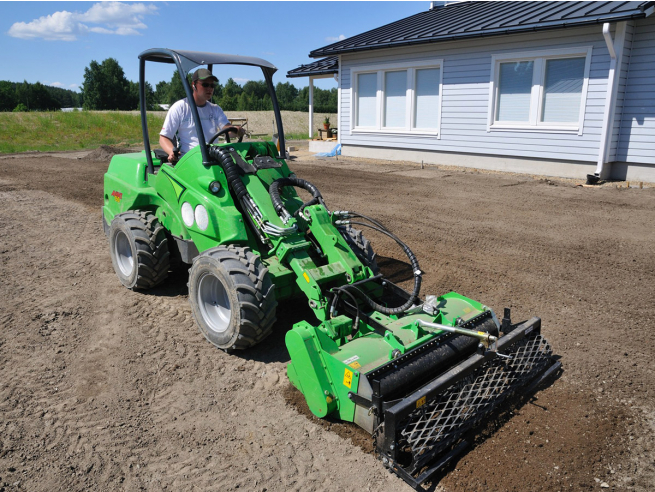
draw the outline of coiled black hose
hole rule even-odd
[[[354,224],[371,228],[386,235],[394,240],[403,250],[410,261],[414,275],[414,288],[408,300],[401,306],[394,308],[388,308],[375,302],[360,290],[357,289],[363,296],[366,303],[372,308],[384,314],[391,315],[399,314],[405,311],[414,305],[419,296],[422,279],[418,261],[415,255],[408,246],[383,226],[376,222],[380,227],[375,226],[367,223],[355,221],[348,221],[349,224]],[[346,284],[345,288],[350,287]]]
[[[245,186],[239,176],[237,166],[234,162],[228,150],[221,147],[211,146],[209,149],[209,155],[219,163],[223,169],[228,183],[235,193],[237,199],[240,203],[243,197],[248,194]]]
[[[286,210],[280,196],[280,189],[287,186],[292,186],[304,189],[312,194],[313,198],[302,205],[301,210],[307,207],[319,203],[324,203],[321,193],[319,191],[314,185],[307,181],[296,177],[289,177],[285,178],[279,178],[272,183],[269,188],[269,193],[276,211],[279,214],[281,210]]]
[[[267,239],[260,231],[253,219],[247,211],[252,209],[248,206],[248,200],[252,200],[249,195],[246,188],[241,179],[236,165],[229,151],[222,147],[210,146],[208,152],[210,157],[220,164],[224,172],[229,186],[234,193],[238,203],[240,203],[243,210],[243,215],[262,244],[266,244]]]
[[[354,288],[363,296],[364,300],[369,306],[377,311],[387,315],[394,315],[402,313],[414,305],[420,294],[421,280],[421,272],[419,266],[418,260],[410,248],[380,223],[364,215],[352,213],[351,216],[360,217],[370,221],[373,225],[367,223],[348,221],[351,224],[356,224],[368,227],[378,231],[390,237],[399,244],[409,259],[414,273],[414,288],[408,300],[401,306],[394,308],[389,308],[377,303],[357,287],[346,285],[338,289],[332,289],[335,293],[335,303],[339,292],[347,293],[346,289]],[[303,204],[300,211],[306,207],[320,202],[324,204],[323,199],[319,191],[314,185],[307,181],[296,177],[288,177],[275,180],[269,187],[269,192],[275,209],[278,214],[283,210],[288,214],[280,197],[280,189],[286,186],[292,186],[304,189],[312,194],[313,198],[309,201]]]

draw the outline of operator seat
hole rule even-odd
[[[155,158],[160,159],[161,164],[168,163],[168,154],[162,149],[154,149],[153,151]],[[172,141],[174,146],[173,149],[174,153],[179,156],[179,142],[176,134]],[[170,163],[173,167],[176,163]]]

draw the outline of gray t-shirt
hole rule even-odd
[[[186,98],[173,104],[170,108],[166,116],[163,127],[160,134],[172,140],[177,132],[180,143],[180,153],[184,154],[199,144],[190,106]],[[202,107],[198,107],[198,111],[205,138],[205,141],[209,139],[221,129],[230,122],[223,111],[218,105],[208,102]]]

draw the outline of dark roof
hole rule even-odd
[[[290,70],[287,74],[287,78],[297,77],[301,77],[317,75],[335,74],[338,73],[338,56],[331,56],[306,65],[302,65],[296,69]]]
[[[472,1],[455,3],[423,12],[332,44],[310,52],[309,56],[315,58],[351,52],[469,38],[553,29],[625,20],[645,17],[651,13],[655,2],[581,1],[566,2],[556,1]]]

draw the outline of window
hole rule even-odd
[[[391,71],[384,74],[385,79],[384,88],[384,122],[383,126],[386,128],[391,127],[404,128],[406,121],[406,115],[407,71]]]
[[[551,52],[539,52],[499,55],[492,56],[492,67],[489,120],[488,131],[499,130],[556,131],[582,133],[591,52],[590,48],[558,50]]]
[[[424,134],[439,135],[441,104],[441,60],[414,63],[410,66],[403,64],[386,64],[382,66],[364,69],[352,68],[353,89],[353,106],[354,110],[352,132],[363,132]]]
[[[357,126],[368,127],[372,127],[376,125],[375,114],[376,109],[377,87],[377,73],[367,73],[358,76],[358,108],[360,109],[358,112]]]

